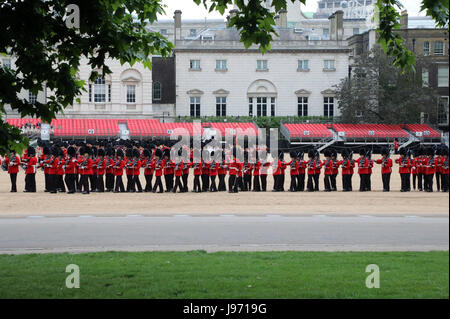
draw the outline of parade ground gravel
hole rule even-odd
[[[0,200],[2,204],[0,211],[0,217],[15,217],[35,215],[56,216],[65,216],[89,214],[112,216],[131,214],[156,215],[158,216],[178,214],[205,215],[230,214],[249,215],[282,214],[289,215],[330,214],[353,215],[357,214],[402,215],[432,215],[449,216],[449,194],[440,192],[429,193],[414,191],[407,193],[400,193],[400,179],[397,165],[395,165],[391,180],[391,192],[382,192],[380,167],[376,164],[372,178],[372,192],[359,192],[359,177],[356,173],[353,177],[353,192],[300,192],[292,193],[287,191],[290,184],[289,168],[286,172],[285,193],[272,193],[273,177],[268,175],[268,193],[241,192],[237,194],[221,193],[166,193],[162,194],[146,193],[92,193],[88,195],[76,194],[69,195],[64,193],[54,194],[44,193],[44,175],[42,171],[37,172],[37,193],[23,193],[25,176],[22,169],[18,176],[18,193],[10,193],[10,182],[7,172],[0,172]],[[341,175],[338,174],[337,183],[338,190],[342,190]],[[189,175],[189,187],[192,191],[193,176]],[[323,173],[320,179],[320,187],[323,191]],[[140,179],[144,187],[145,181],[142,173]]]
[[[338,253],[316,252],[223,252],[209,254],[203,251],[190,252],[141,252],[137,253],[115,252],[80,254],[16,255],[0,255],[0,298],[182,298],[445,298],[449,298],[449,252],[361,252]],[[66,288],[66,267],[69,263],[79,265],[80,275],[80,289],[70,289]],[[366,288],[366,278],[371,274],[366,272],[366,267],[371,264],[376,264],[380,271],[380,288]]]

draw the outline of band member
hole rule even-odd
[[[133,152],[133,163],[132,165],[133,175],[132,190],[135,191],[137,187],[137,193],[142,193],[142,186],[139,178],[140,174],[140,169],[142,165],[142,161],[140,159],[140,155],[141,155],[138,149],[134,149]]]
[[[425,152],[423,148],[421,146],[417,151],[418,154],[416,163],[417,167],[417,188],[419,191],[423,191],[424,173],[425,169],[423,165],[425,157]]]
[[[209,188],[209,165],[210,165],[206,160],[202,160],[201,165],[201,170],[202,188],[202,192],[207,192]],[[203,150],[203,152],[206,152],[206,150]]]
[[[65,154],[63,149],[59,147],[58,152],[59,150],[58,163],[56,176],[56,190],[59,192],[65,193],[66,192],[65,188],[64,179],[65,169],[64,171],[65,159]]]
[[[274,181],[273,192],[279,192],[283,191],[282,188],[283,188],[281,174],[282,176],[283,154],[281,150],[279,153],[278,159],[274,160],[273,165],[273,177]]]
[[[228,162],[229,170],[229,193],[238,193],[238,182],[239,174],[243,168],[243,164],[236,158],[237,156],[237,148],[233,146],[233,150],[230,155],[229,164]]]
[[[58,159],[59,152],[58,148],[55,145],[51,150],[51,157],[44,162],[44,164],[49,170],[48,169],[49,181],[49,193],[54,194],[58,193],[57,192],[57,173],[59,160]]]
[[[212,192],[217,192],[216,179],[216,175],[217,177],[219,167],[219,163],[216,162],[214,156],[215,156],[215,152],[213,151],[212,150],[210,155],[212,159],[211,163],[209,165],[210,186],[209,191]]]
[[[343,192],[347,192],[352,191],[352,184],[353,168],[355,164],[351,158],[353,156],[347,151],[349,150],[344,149],[341,154],[341,155],[343,159],[340,164],[342,168],[342,178]]]
[[[324,191],[327,192],[331,192],[331,179],[333,163],[331,159],[331,151],[327,149],[324,152],[325,159],[323,164],[324,170]]]
[[[331,191],[337,191],[337,184],[336,184],[338,172],[339,172],[339,167],[340,163],[337,159],[337,151],[333,149],[332,151],[331,149],[331,160],[333,164],[332,167],[332,172],[330,176],[331,187]]]
[[[133,151],[131,148],[127,148],[125,152],[126,157],[124,159],[126,163],[125,168],[126,175],[127,179],[126,192],[131,192],[133,187],[132,186],[134,179],[132,164],[133,162]]]
[[[419,181],[419,169],[421,164],[420,153],[420,149],[416,149],[413,153],[414,158],[412,159],[411,164],[411,171],[413,184],[413,188],[414,190],[418,189],[418,185],[419,183],[422,184]]]
[[[315,164],[315,172],[313,180],[314,180],[314,189],[315,191],[319,191],[319,185],[321,169],[323,165],[324,161],[323,163],[320,159],[320,153],[317,151],[315,151],[315,158],[314,156]]]
[[[219,192],[223,192],[227,190],[226,188],[225,177],[226,179],[227,170],[228,166],[225,159],[225,154],[226,153],[222,152],[222,159],[219,165],[218,172],[219,181],[218,190]]]
[[[267,190],[267,179],[269,168],[271,167],[271,163],[267,160],[267,152],[264,152],[260,154],[261,162],[260,176],[261,186],[261,190],[264,192],[268,191]]]
[[[80,175],[80,182],[81,186],[82,194],[88,194],[90,193],[89,184],[89,176],[92,175],[92,164],[93,166],[92,160],[90,157],[91,149],[90,151],[89,147],[84,147],[81,151],[82,158],[78,163],[78,171]]]
[[[399,171],[401,178],[401,192],[409,192],[410,190],[410,184],[411,164],[410,160],[407,156],[407,152],[405,148],[400,149],[400,156],[396,161],[399,165]]]
[[[436,167],[435,164],[435,156],[434,158],[435,153],[433,149],[429,148],[426,152],[427,157],[425,158],[423,163],[424,169],[425,181],[424,186],[424,190],[427,192],[433,192],[433,179],[435,172]]]
[[[259,162],[259,155],[257,150],[256,155],[255,162],[253,172],[253,192],[259,192],[261,191],[260,174],[261,167],[262,165],[260,160]]]
[[[298,187],[297,184],[298,175],[299,171],[299,162],[297,157],[297,153],[295,151],[291,151],[290,154],[291,160],[287,165],[289,166],[290,170],[291,184],[290,182],[289,192],[296,192]]]
[[[252,176],[253,166],[251,162],[250,164],[249,158],[249,154],[246,150],[244,153],[243,173],[243,191],[249,191],[251,190],[252,182]]]
[[[174,169],[175,165],[170,159],[170,148],[165,148],[163,152],[163,156],[165,164],[164,168],[163,173],[165,180],[166,188],[166,192],[171,192],[173,188],[174,173]]]
[[[174,193],[178,192],[177,191],[178,188],[180,192],[183,192],[183,186],[181,180],[183,173],[184,164],[182,158],[181,158],[183,151],[182,153],[182,149],[179,149],[178,154],[179,157],[178,162],[175,163],[174,172],[175,178],[175,182],[172,192]]]
[[[307,169],[307,176],[308,174],[307,183],[307,191],[310,192],[314,192],[314,183],[315,165],[314,154],[315,154],[314,150],[309,150],[308,153]]]
[[[26,162],[23,167],[25,170],[26,177],[25,178],[25,188],[24,192],[36,192],[36,182],[35,178],[36,172],[36,167],[37,163],[36,152],[34,148],[32,147],[28,147],[27,152],[27,158]]]
[[[126,162],[124,159],[124,154],[122,150],[118,149],[116,152],[116,157],[114,161],[113,168],[113,173],[115,177],[115,186],[114,193],[119,193],[119,192],[123,193],[126,192],[123,182],[122,178],[123,174],[123,170],[126,164]]]
[[[304,152],[299,152],[297,157],[299,165],[298,166],[297,186],[297,191],[303,192],[305,188],[305,177],[306,173],[307,161],[304,160]]]
[[[439,193],[441,189],[441,152],[442,148],[440,147],[439,146],[436,150],[435,165],[435,173],[437,190]]]
[[[193,185],[193,192],[197,193],[201,193],[202,192],[202,188],[200,182],[200,176],[202,176],[202,165],[201,154],[200,150],[196,149],[195,149],[193,153],[193,158],[194,160],[192,165],[193,165],[194,180]]]
[[[362,192],[369,191],[369,179],[370,181],[369,174],[369,160],[367,157],[367,153],[365,149],[361,149],[360,152],[360,157],[356,161],[358,164],[358,173],[360,176],[360,187],[359,191]]]
[[[3,163],[2,162],[3,167],[6,167],[9,175],[10,175],[11,187],[10,193],[11,192],[17,192],[17,186],[16,184],[18,171],[19,173],[20,160],[19,156],[17,156],[15,151],[11,150],[9,156],[5,156]]]
[[[447,147],[445,147],[441,152],[442,156],[441,163],[441,169],[442,187],[442,191],[445,192],[449,192],[449,161],[448,157],[449,155],[449,151]]]
[[[98,151],[96,147],[91,147],[91,151],[90,155],[92,162],[92,168],[90,176],[89,174],[89,179],[91,187],[91,192],[96,192],[97,186],[96,184],[97,180],[97,167],[99,160],[97,157],[97,151]]]
[[[383,191],[385,192],[389,192],[390,190],[390,181],[392,170],[392,168],[393,164],[392,159],[389,158],[390,153],[388,149],[384,147],[381,151],[382,158],[375,161],[377,164],[381,164],[382,181],[383,185]]]
[[[152,154],[150,150],[146,149],[145,148],[143,152],[144,158],[144,176],[146,181],[146,185],[144,189],[144,192],[151,192],[152,190],[152,182],[154,171],[154,164],[155,164],[152,158]]]
[[[163,185],[161,179],[165,165],[166,165],[165,160],[163,157],[163,153],[161,149],[156,149],[155,152],[155,177],[156,179],[153,188],[152,193],[156,193],[157,189],[160,188],[159,189],[158,193],[164,193],[164,190]]]
[[[99,149],[97,152],[98,157],[97,164],[97,179],[96,184],[97,190],[95,191],[103,193],[105,191],[104,184],[104,177],[108,163],[107,159],[105,157],[105,153],[104,149]]]
[[[64,169],[65,167],[65,182],[68,190],[67,194],[74,194],[76,190],[76,185],[75,183],[76,179],[78,162],[76,158],[76,150],[74,147],[70,146],[67,150],[67,157],[65,160]]]
[[[114,189],[114,171],[113,167],[114,161],[113,156],[114,158],[114,149],[110,148],[107,148],[105,154],[106,154],[105,158],[106,162],[105,179],[105,184],[106,192],[112,192]]]
[[[190,161],[186,163],[184,163],[183,168],[183,176],[182,174],[183,187],[182,192],[185,193],[189,191],[188,183],[189,175],[189,170],[192,165],[192,155],[193,155],[192,151],[188,148],[186,148],[187,153],[188,151]]]

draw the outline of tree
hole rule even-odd
[[[5,0],[0,2],[0,54],[14,55],[17,59],[15,69],[0,68],[0,154],[5,154],[8,150],[13,149],[20,152],[29,142],[19,131],[5,122],[5,105],[9,105],[23,117],[27,116],[38,117],[44,121],[49,122],[66,107],[74,102],[85,88],[85,83],[77,78],[81,58],[87,57],[89,66],[93,69],[102,69],[103,75],[111,72],[105,64],[106,58],[118,60],[122,63],[143,63],[146,67],[151,68],[151,55],[156,54],[166,57],[171,54],[173,45],[159,33],[149,32],[146,27],[157,20],[157,15],[165,12],[160,0]],[[226,9],[233,4],[237,6],[238,12],[230,21],[230,26],[235,27],[239,30],[243,44],[248,48],[252,44],[258,45],[263,53],[270,49],[270,44],[276,34],[274,15],[287,7],[287,1],[305,3],[306,0],[272,0],[269,8],[265,8],[266,0],[192,0],[198,5],[202,4],[211,11],[217,11],[224,14]],[[400,66],[413,65],[414,60],[402,45],[401,39],[392,32],[396,27],[398,15],[394,9],[400,6],[398,0],[378,0],[378,5],[382,8],[380,26],[382,32],[380,38],[389,54],[399,57],[394,63]],[[448,0],[422,0],[424,10],[441,23],[448,23]],[[32,104],[19,97],[19,93],[26,90],[36,93],[45,87],[52,92],[45,104],[38,103]],[[69,5],[75,5],[79,10],[79,27],[67,27],[65,19]],[[90,80],[94,79],[99,75],[93,72]]]
[[[343,79],[336,87],[336,96],[342,116],[341,121],[351,123],[358,123],[362,121],[369,123],[383,123],[387,124],[398,123],[420,123],[421,112],[427,113],[432,121],[436,120],[437,112],[436,108],[438,95],[434,89],[423,85],[421,74],[411,71],[403,72],[393,64],[394,58],[386,55],[378,45],[373,50],[358,57],[352,67],[353,75],[349,78]],[[416,62],[418,69],[429,68],[429,63],[422,58],[418,58]]]

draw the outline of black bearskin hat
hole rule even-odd
[[[289,152],[291,159],[297,158],[297,153],[294,151],[290,151],[290,154]]]
[[[361,148],[359,152],[359,153],[361,156],[365,156],[366,154],[366,150],[363,148]]]
[[[124,155],[124,153],[123,150],[119,149],[118,149],[116,153],[117,158],[118,157],[122,157],[123,159]]]
[[[70,146],[67,150],[67,154],[72,157],[75,157],[76,155],[76,149],[74,147]]]
[[[349,153],[347,149],[343,149],[341,152],[341,156],[344,158],[347,158],[349,155]]]
[[[308,157],[310,158],[314,158],[315,154],[315,151],[311,149],[311,150],[308,151]]]
[[[90,155],[91,151],[89,147],[85,146],[87,147],[82,147],[80,150],[80,154],[83,155],[87,154]]]
[[[31,147],[31,146],[27,148],[27,152],[29,156],[34,156],[36,153],[35,149],[33,148],[35,147]]]
[[[98,149],[96,147],[92,147],[91,150],[91,155],[96,156],[97,156]]]
[[[132,155],[133,151],[131,148],[127,148],[126,151],[125,155],[127,156],[125,157],[131,158],[133,154]]]
[[[99,149],[97,152],[97,155],[101,157],[105,156],[105,151],[103,149]]]
[[[284,159],[284,152],[280,151],[279,152],[279,160],[283,161]]]
[[[133,157],[140,157],[140,153],[139,150],[135,149],[133,151]]]
[[[383,155],[388,155],[389,153],[388,149],[385,147],[383,147],[380,152],[382,156]]]
[[[48,146],[44,146],[43,149],[43,154],[46,155],[50,155],[50,148]]]
[[[164,157],[168,157],[169,159],[170,155],[170,148],[166,148],[165,150],[164,148],[163,155]]]
[[[163,155],[163,151],[159,148],[158,147],[155,151],[155,156],[161,158]]]
[[[303,160],[304,158],[304,152],[299,152],[297,155],[298,158]]]
[[[400,155],[405,156],[407,155],[407,152],[405,148],[403,148],[399,151]]]
[[[146,157],[150,157],[151,155],[150,151],[148,149],[144,149],[143,152],[143,156]]]
[[[327,157],[331,157],[332,152],[328,149],[327,148],[324,152],[324,156]]]
[[[57,147],[53,147],[51,151],[51,154],[54,156],[58,156],[59,154],[59,148]]]

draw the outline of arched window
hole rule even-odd
[[[153,85],[153,100],[161,100],[162,92],[161,83],[159,82],[154,82]]]

